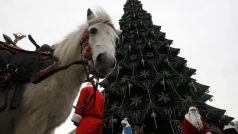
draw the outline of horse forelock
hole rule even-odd
[[[111,18],[107,12],[102,8],[101,7],[97,7],[95,10],[94,14],[96,17],[89,20],[88,21],[89,26],[90,25],[100,22],[107,22],[111,23]]]

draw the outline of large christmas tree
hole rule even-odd
[[[120,122],[124,117],[127,117],[132,126],[138,126],[145,125],[144,130],[145,134],[150,133],[177,134],[182,134],[183,130],[181,124],[181,120],[187,111],[189,106],[193,105],[199,108],[200,113],[210,124],[215,134],[216,133],[221,133],[220,129],[228,122],[230,122],[232,118],[224,115],[225,111],[208,105],[205,102],[213,97],[208,94],[208,86],[199,83],[191,77],[195,72],[196,70],[186,66],[187,61],[183,58],[178,56],[180,49],[171,47],[172,42],[173,41],[165,38],[165,33],[160,31],[161,26],[154,25],[150,14],[143,10],[141,2],[137,0],[128,0],[124,6],[124,14],[120,20],[120,27],[122,31],[116,53],[119,64],[119,73],[111,85],[105,89],[106,97],[106,107],[104,120],[106,123],[106,127],[110,128],[110,133],[119,133],[122,129]],[[109,77],[109,83],[112,78]],[[117,75],[113,74],[111,77]]]

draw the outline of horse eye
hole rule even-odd
[[[89,32],[91,33],[89,34],[96,34],[97,33],[97,29],[95,28],[91,28]]]

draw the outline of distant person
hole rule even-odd
[[[189,108],[189,112],[185,115],[183,122],[184,134],[213,134],[210,131],[210,129],[208,125],[205,121],[201,116],[199,113],[197,108],[193,106]]]
[[[104,96],[97,88],[96,92],[95,105],[94,104],[94,98],[86,105],[85,105],[94,93],[94,89],[91,84],[92,83],[88,83],[86,87],[82,88],[80,94],[75,110],[74,114],[71,119],[75,126],[77,126],[76,133],[74,134],[102,134],[102,130],[103,122],[102,122],[104,111]]]
[[[238,129],[233,125],[235,124],[227,124],[229,125],[225,125],[223,131],[224,134],[238,134]]]
[[[122,134],[132,134],[132,129],[127,119],[128,118],[124,118],[121,122],[123,129]]]
[[[144,133],[144,129],[145,125],[143,123],[141,127],[137,126],[135,126],[135,129],[134,134],[143,134]]]

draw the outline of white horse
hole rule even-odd
[[[64,122],[69,115],[72,109],[74,101],[79,91],[79,88],[86,77],[86,74],[83,65],[73,65],[65,70],[58,72],[37,84],[29,83],[24,86],[25,91],[23,95],[21,104],[18,109],[13,112],[9,110],[6,110],[0,114],[0,133],[7,134],[49,134],[53,132],[55,128]],[[115,50],[116,40],[118,36],[117,30],[115,30],[111,22],[109,15],[102,9],[94,13],[88,8],[87,19],[87,23],[82,25],[78,30],[69,34],[62,42],[55,44],[54,56],[59,58],[60,64],[63,66],[80,59],[86,59],[89,57],[81,55],[81,44],[83,44],[87,52],[91,50],[90,54],[91,60],[89,65],[93,68],[94,75],[95,75],[101,78],[105,77],[111,73],[116,65]],[[3,126],[8,122],[12,123],[13,127]],[[82,50],[84,55],[85,50]]]

